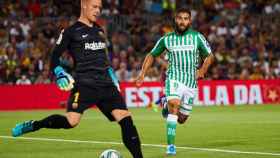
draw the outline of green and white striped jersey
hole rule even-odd
[[[208,42],[202,34],[189,28],[183,35],[179,35],[174,32],[169,33],[159,39],[154,47],[151,51],[151,55],[155,57],[158,56],[166,50],[168,58],[168,63],[167,76],[169,80],[175,80],[180,82],[184,84],[190,88],[197,88],[197,82],[195,78],[195,74],[198,67],[198,61],[200,56],[205,57],[212,53]]]

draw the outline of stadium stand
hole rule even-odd
[[[149,51],[160,36],[172,30],[172,11],[180,6],[186,6],[192,9],[193,25],[194,28],[204,33],[210,42],[217,61],[211,68],[211,72],[208,74],[207,79],[217,80],[224,79],[239,79],[243,80],[250,79],[271,79],[280,78],[280,21],[279,17],[280,11],[280,3],[276,0],[265,1],[261,0],[254,1],[246,0],[182,0],[178,1],[170,0],[136,0],[132,2],[129,0],[103,0],[104,9],[101,17],[98,23],[103,26],[110,40],[110,58],[112,61],[112,65],[121,81],[133,81],[140,69],[143,58]],[[27,84],[52,83],[52,77],[49,68],[50,53],[60,30],[68,26],[75,21],[79,6],[78,1],[64,0],[31,0],[27,1],[13,0],[0,1],[0,84]],[[166,63],[163,56],[157,59],[152,68],[148,73],[145,81],[159,81],[164,79]],[[61,59],[66,68],[71,68],[73,62],[70,56],[65,53]]]

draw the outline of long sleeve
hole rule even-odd
[[[68,32],[68,30],[62,30],[60,34],[58,40],[57,38],[56,44],[52,52],[51,63],[51,69],[53,73],[55,68],[56,67],[60,64],[60,60],[59,59],[63,52],[67,50],[68,48],[68,46],[70,42],[70,38]]]

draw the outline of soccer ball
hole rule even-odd
[[[122,158],[121,154],[119,154],[121,153],[117,151],[112,149],[108,149],[104,151],[103,151],[99,157],[100,158]]]

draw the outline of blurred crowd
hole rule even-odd
[[[206,79],[218,80],[227,79],[231,80],[236,79],[244,80],[251,79],[271,79],[280,78],[280,1],[274,0],[181,0],[103,0],[103,8],[102,15],[98,22],[104,29],[109,39],[108,44],[112,66],[115,70],[120,81],[134,81],[140,70],[144,57],[150,51],[157,40],[166,33],[172,31],[174,9],[184,6],[191,9],[193,21],[193,28],[203,33],[210,43],[214,54],[216,58],[215,63],[210,69]],[[60,30],[74,23],[79,13],[79,0],[0,0],[0,84],[45,84],[53,82],[53,78],[49,68],[51,52]],[[145,81],[163,81],[165,77],[165,71],[168,66],[164,54],[161,57],[157,58],[152,67],[148,72]],[[73,66],[73,61],[66,51],[61,58],[61,63],[69,72]]]

